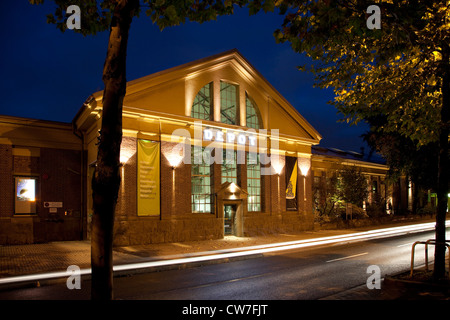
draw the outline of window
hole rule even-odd
[[[212,205],[213,201],[212,192],[212,188],[211,165],[204,162],[202,155],[205,148],[195,147],[197,146],[192,146],[191,149],[191,202],[192,212],[212,212]],[[201,164],[196,164],[196,161],[193,160],[197,158],[197,159],[201,158],[202,160]]]
[[[228,83],[224,82],[220,82],[221,108],[220,107],[221,113],[221,122],[228,124],[237,125],[238,123],[238,86]]]
[[[239,86],[234,84],[223,81],[220,81],[220,120],[222,123],[234,125],[239,125]],[[191,117],[202,120],[214,120],[213,111],[213,100],[214,85],[212,81],[199,90],[195,98],[191,110]],[[261,129],[262,127],[261,117],[259,113],[259,109],[254,101],[250,96],[246,95],[246,123],[247,127],[255,129]]]
[[[261,172],[260,167],[259,154],[255,153],[247,153],[247,180],[248,202],[248,211],[250,212],[261,211]]]
[[[223,162],[221,168],[221,183],[228,182],[232,182],[238,185],[237,174],[237,154],[235,150],[223,150]]]
[[[256,129],[260,129],[261,128],[259,115],[257,107],[253,100],[248,96],[246,96],[246,123],[247,127]]]
[[[191,111],[191,117],[203,120],[213,120],[212,113],[212,101],[213,101],[212,97],[213,87],[212,82],[206,85],[199,91],[194,100]]]
[[[37,178],[33,177],[15,177],[15,214],[36,214],[36,205],[37,183]]]

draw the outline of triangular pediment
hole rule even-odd
[[[218,198],[223,199],[234,200],[247,199],[248,195],[248,192],[232,182],[226,182],[221,185],[219,189],[216,193],[218,197]]]
[[[158,117],[173,117],[181,121],[193,122],[197,119],[191,118],[191,110],[194,99],[202,87],[209,83],[214,83],[215,87],[221,80],[239,85],[240,96],[247,95],[254,101],[259,111],[263,129],[272,130],[279,130],[280,137],[284,137],[287,142],[290,138],[294,141],[301,141],[309,145],[314,145],[319,143],[321,136],[307,121],[236,49],[226,52],[195,61],[159,72],[128,82],[123,110],[125,114],[129,114],[138,117],[142,115],[148,115]],[[102,92],[98,92],[93,95],[97,110],[101,110]],[[244,124],[237,129],[245,130],[245,106],[241,97],[241,112],[240,116]],[[221,126],[220,117],[210,121],[212,126]],[[215,109],[220,102],[220,98],[214,97]],[[128,125],[124,121],[124,128]]]

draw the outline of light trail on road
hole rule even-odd
[[[119,272],[153,268],[175,265],[204,262],[213,260],[226,259],[241,257],[252,255],[264,254],[296,249],[347,242],[351,242],[364,241],[401,235],[411,233],[429,231],[435,228],[435,222],[395,227],[391,227],[349,234],[286,242],[229,249],[204,252],[193,254],[187,257],[181,258],[134,263],[118,265],[113,266],[113,272]],[[66,278],[72,275],[72,272],[63,271],[59,272],[44,273],[3,278],[0,279],[0,285],[6,284],[62,278]],[[80,269],[80,275],[91,275],[91,269]],[[450,220],[446,220],[446,227],[450,226]]]

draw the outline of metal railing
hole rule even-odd
[[[425,241],[415,241],[412,247],[411,258],[411,265],[410,276],[414,275],[413,274],[414,268],[415,247],[418,244],[424,244],[425,246],[425,271],[428,271],[428,246],[429,244],[434,245],[445,245],[449,251],[450,253],[450,241],[446,241],[443,243],[439,242],[439,243],[434,239],[429,239]],[[450,258],[449,260],[449,278],[450,276]]]

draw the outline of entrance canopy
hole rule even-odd
[[[232,182],[224,182],[219,189],[216,194],[218,199],[223,200],[246,200],[248,196],[248,192],[241,188],[239,186]]]

